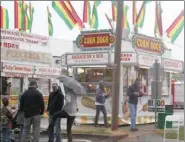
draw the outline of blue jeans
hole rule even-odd
[[[39,142],[40,134],[40,126],[41,116],[39,115],[35,116],[33,116],[28,118],[24,118],[24,124],[23,131],[21,139],[21,142],[26,142],[28,137],[30,133],[31,125],[33,125],[33,142]]]
[[[129,103],[130,113],[131,123],[130,127],[131,129],[136,128],[136,122],[137,110],[137,106],[138,105],[134,104]]]
[[[57,118],[56,121],[55,125],[55,129],[56,135],[55,134],[56,138],[56,142],[61,142],[61,118]],[[53,142],[54,142],[54,134],[52,134],[49,136],[49,140]],[[49,118],[49,123],[51,120],[51,115]]]
[[[2,134],[1,138],[2,136],[2,141],[0,142],[11,142],[11,129],[9,128],[2,128],[1,131],[1,136]]]

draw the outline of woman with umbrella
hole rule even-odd
[[[57,118],[67,118],[67,130],[68,142],[72,142],[72,134],[71,129],[74,122],[77,110],[77,94],[84,94],[86,93],[84,88],[81,85],[81,84],[71,77],[66,76],[64,75],[60,76],[62,77],[56,78],[63,84],[64,90],[62,89],[65,93],[65,101],[66,101],[64,106],[61,111],[59,111],[54,114],[53,115],[49,125],[48,130],[49,136],[54,135],[54,125]],[[47,142],[52,142],[49,138],[49,141]]]

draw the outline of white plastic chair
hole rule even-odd
[[[179,134],[180,120],[179,116],[175,115],[168,115],[167,117],[166,115],[165,122],[164,131],[164,135],[163,142],[166,142],[166,140],[170,141],[168,140],[173,141],[177,141],[178,142],[179,140]],[[169,131],[167,132],[172,131],[176,131],[177,133],[177,139],[166,139],[166,131]],[[171,123],[172,121],[172,128],[166,128],[166,123],[170,121]],[[177,127],[174,128],[173,126],[173,122],[176,122],[177,123]]]

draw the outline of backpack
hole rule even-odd
[[[1,115],[0,120],[0,121],[2,128],[8,128],[8,126],[10,122],[10,121],[6,115]]]
[[[1,109],[2,111],[0,118],[0,123],[3,128],[7,128],[10,123],[11,123],[11,119],[12,117],[11,112],[7,109],[9,108],[4,107]]]

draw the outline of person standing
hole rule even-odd
[[[133,85],[131,85],[128,89],[127,94],[129,97],[129,101],[130,115],[131,121],[130,130],[133,131],[137,131],[138,129],[136,127],[136,123],[137,111],[138,97],[142,97],[144,95],[141,91],[140,93],[140,79],[136,79]]]
[[[5,97],[2,99],[3,107],[1,109],[1,126],[0,130],[1,128],[2,138],[2,142],[11,142],[11,135],[10,137],[11,133],[11,122],[13,115],[13,114],[10,108],[9,107],[9,101],[7,97]]]
[[[28,90],[27,90],[22,94],[20,102],[20,111],[23,111],[24,113],[24,123],[23,132],[21,138],[21,142],[26,142],[26,140],[30,132],[31,125],[33,125],[33,141],[35,142],[39,142],[40,134],[40,127],[41,115],[43,115],[44,111],[44,102],[43,95],[36,89],[38,88],[37,83],[35,80],[30,81],[30,82]]]
[[[49,113],[49,122],[51,121],[52,115],[59,111],[61,111],[64,103],[64,97],[57,83],[53,83],[52,86],[53,92],[50,93],[48,103],[47,110]],[[61,142],[61,118],[57,118],[55,124],[56,138],[56,142]],[[53,142],[54,140],[54,134],[49,136],[51,137],[49,138],[51,142],[52,141]]]
[[[47,130],[49,134],[49,138],[50,138],[51,135],[53,135],[54,131],[54,126],[57,119],[58,118],[67,118],[67,130],[68,142],[72,142],[72,130],[71,132],[72,126],[73,124],[76,116],[77,110],[77,96],[76,92],[71,89],[68,89],[70,88],[64,86],[65,94],[66,94],[65,97],[65,104],[61,111],[56,112],[52,117],[52,118],[49,125],[48,130]],[[50,139],[49,140],[48,142],[53,142]]]
[[[107,120],[107,115],[105,105],[105,101],[107,97],[108,99],[108,95],[105,95],[104,87],[103,82],[104,81],[100,81],[99,84],[99,86],[96,91],[96,98],[95,102],[96,108],[95,125],[96,128],[97,126],[99,117],[100,111],[103,113],[104,117],[104,123],[105,127],[108,127]]]

